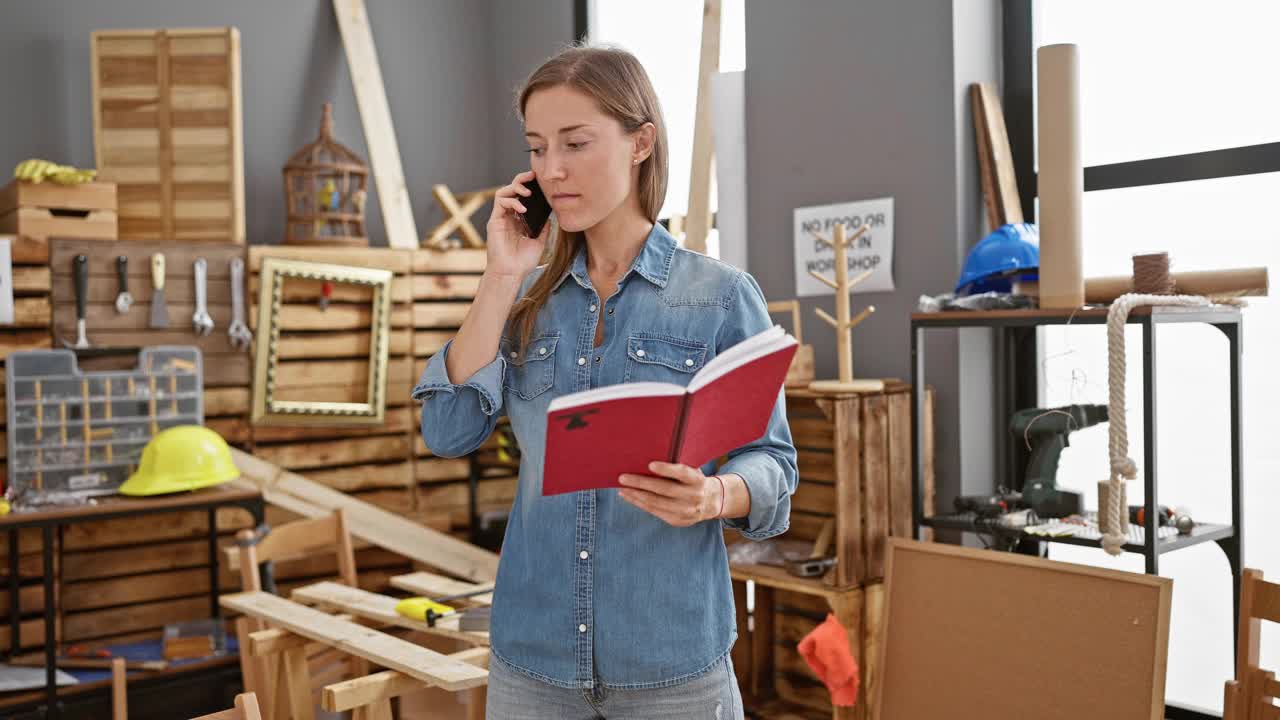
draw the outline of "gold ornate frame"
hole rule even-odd
[[[315,263],[275,258],[264,258],[260,273],[255,366],[251,423],[259,425],[376,425],[384,422],[389,341],[392,271],[386,270]],[[275,398],[275,378],[279,360],[278,353],[280,330],[278,323],[283,300],[282,287],[287,278],[373,286],[371,334],[366,402],[288,401]]]

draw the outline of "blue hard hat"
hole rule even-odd
[[[1013,280],[1037,280],[1039,263],[1039,238],[1037,225],[1028,223],[1005,224],[991,233],[976,244],[967,256],[955,289],[956,294],[965,295],[989,292],[1011,292]]]

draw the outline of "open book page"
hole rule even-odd
[[[745,355],[743,362],[725,368],[690,396],[686,405],[683,432],[676,453],[677,462],[697,467],[721,455],[758,439],[764,435],[797,346],[793,338],[786,336],[791,342],[772,343]]]
[[[686,400],[683,388],[658,383],[659,388],[676,387],[675,393],[617,397],[550,410],[548,416],[542,495],[550,495],[588,489],[620,487],[617,477],[623,473],[649,474],[648,463],[655,460],[668,460],[671,456],[673,440]]]
[[[775,326],[742,341],[717,356],[706,364],[695,376],[689,384],[687,390],[692,393],[711,383],[731,370],[737,367],[796,343],[795,339],[784,331],[780,326]]]
[[[564,395],[553,400],[548,407],[548,413],[569,408],[611,400],[635,397],[684,395],[686,390],[682,387],[674,384],[657,382],[635,382],[607,386]]]

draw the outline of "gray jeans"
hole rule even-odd
[[[491,658],[488,680],[486,720],[744,720],[742,700],[731,660],[727,657],[705,673],[677,685],[651,689],[565,689],[542,682],[510,668],[497,658]]]

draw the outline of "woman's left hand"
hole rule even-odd
[[[721,494],[722,483],[714,477],[706,477],[698,467],[654,461],[649,464],[649,469],[654,475],[623,474],[618,478],[623,487],[619,492],[623,499],[675,527],[688,527],[704,520],[715,518],[722,501]]]

